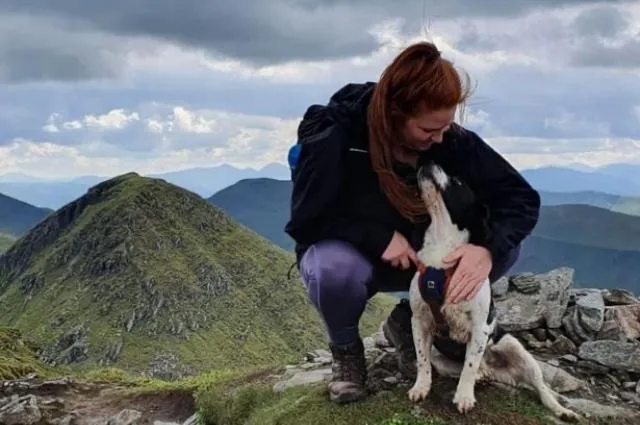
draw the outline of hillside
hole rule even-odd
[[[5,234],[0,233],[0,254],[4,252],[14,243],[15,239],[13,236]]]
[[[611,211],[603,208],[585,205],[570,204],[566,205],[546,206],[541,209],[539,221],[534,230],[534,235],[553,240],[573,243],[581,245],[622,250],[640,251],[640,217]]]
[[[285,362],[297,359],[309,348],[325,341],[322,326],[296,274],[289,281],[286,275],[295,257],[245,228],[195,194],[161,180],[141,177],[132,173],[111,179],[93,187],[83,196],[61,208],[19,240],[0,258],[0,324],[18,328],[43,346],[41,358],[51,363],[70,363],[88,366],[113,364],[128,370],[169,378],[210,370]],[[362,328],[375,330],[391,307],[389,299],[382,297],[373,302]]]
[[[283,206],[289,205],[291,190],[291,181],[286,181],[263,178],[258,179],[245,179],[216,193],[208,199],[210,203],[222,209],[244,225],[253,229],[264,237],[281,247],[291,252],[294,248],[294,242],[283,230],[288,218],[288,209],[283,214]]]
[[[547,206],[569,204],[581,204],[594,206],[604,208],[612,211],[624,213],[632,215],[640,215],[640,197],[633,197],[617,195],[602,192],[590,191],[564,192],[558,192],[540,191],[542,205]]]
[[[584,287],[619,288],[628,290],[638,295],[640,294],[640,252],[609,249],[582,245],[531,235],[523,245],[519,259],[511,270],[511,273],[523,273],[530,272],[539,273],[552,268],[567,266],[575,269],[575,277],[576,287]]]
[[[0,233],[4,233],[19,236],[26,232],[42,220],[53,211],[49,209],[36,207],[27,203],[0,193]]]
[[[569,192],[592,191],[608,193],[617,195],[638,197],[640,194],[640,183],[631,176],[625,177],[597,171],[581,171],[565,168],[552,166],[533,169],[522,170],[522,174],[537,190],[557,192]]]

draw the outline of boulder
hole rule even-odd
[[[580,345],[578,355],[583,359],[593,361],[613,369],[631,372],[640,373],[640,342],[625,342],[613,340],[599,340],[595,341],[586,341]]]
[[[541,327],[558,328],[562,325],[562,320],[568,304],[569,296],[569,290],[572,284],[574,271],[569,268],[559,268],[543,274],[525,273],[508,277],[508,290],[504,292],[504,280],[495,282],[499,284],[493,287],[497,316],[500,324],[506,331],[518,331],[529,330]]]
[[[601,329],[603,325],[605,312],[605,305],[601,290],[597,289],[581,289],[571,291],[571,297],[574,304],[568,307],[566,313],[562,319],[562,325],[567,334],[574,342],[578,344],[584,341],[593,340]]]

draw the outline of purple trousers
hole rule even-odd
[[[311,301],[324,321],[329,340],[336,344],[347,344],[359,338],[359,321],[369,299],[379,292],[408,292],[411,280],[416,271],[414,267],[407,270],[395,268],[381,261],[375,264],[370,261],[350,244],[335,240],[326,240],[311,246],[302,257],[300,264],[301,275]],[[504,276],[517,260],[519,253],[519,246],[503,258],[495,259],[489,278],[492,283]]]

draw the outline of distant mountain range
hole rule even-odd
[[[540,191],[557,193],[578,192],[582,198],[586,195],[581,192],[600,193],[630,197],[640,197],[640,165],[628,164],[614,164],[595,168],[585,166],[555,167],[546,167],[522,170],[523,175]],[[83,176],[69,180],[59,181],[43,180],[35,177],[19,173],[0,174],[0,193],[16,198],[37,206],[56,209],[84,194],[88,188],[113,176]],[[243,179],[268,178],[287,181],[290,177],[289,169],[283,164],[274,163],[259,169],[248,168],[244,169],[228,165],[205,168],[195,168],[172,172],[151,174],[146,176],[160,178],[192,191],[205,198]]]
[[[543,206],[537,227],[523,246],[520,259],[511,272],[545,272],[554,267],[569,266],[576,270],[575,277],[577,286],[618,287],[640,293],[640,217],[613,211],[592,205],[581,204],[547,205]],[[210,197],[209,201],[227,212],[243,224],[285,249],[293,250],[293,240],[282,230],[289,217],[289,202],[292,182],[261,179],[259,181],[243,180]],[[585,199],[602,201],[607,195],[601,197],[585,192]],[[556,202],[560,200],[554,194],[550,197]],[[617,205],[614,198],[610,198],[611,205]],[[574,200],[582,196],[573,194]]]
[[[523,170],[522,174],[531,184],[539,190],[554,192],[573,192],[592,191],[627,196],[640,196],[640,165],[617,164],[597,169],[593,171],[581,171],[569,168],[555,167],[545,167]]]
[[[92,186],[113,176],[84,176],[68,180],[45,180],[18,173],[0,175],[0,193],[23,201],[36,206],[57,209],[81,196]],[[203,197],[207,197],[232,184],[242,179],[266,177],[281,180],[286,180],[290,178],[289,168],[281,164],[270,164],[260,169],[246,168],[239,168],[228,165],[223,165],[207,168],[195,168],[144,176],[163,179],[168,182],[189,190]]]

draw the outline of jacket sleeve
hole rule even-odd
[[[341,198],[349,195],[340,193],[344,188],[344,172],[346,165],[347,145],[345,141],[349,133],[343,124],[335,122],[328,114],[319,113],[314,116],[308,112],[301,122],[298,137],[302,139],[296,147],[300,150],[292,174],[293,183],[289,221],[284,230],[297,242],[304,245],[309,245],[324,239],[339,239],[350,243],[362,252],[379,259],[393,237],[393,229],[385,228],[381,223],[369,221],[363,218],[351,216],[342,206]]]
[[[538,221],[541,201],[539,194],[509,162],[493,149],[474,132],[464,128],[463,137],[459,138],[455,156],[465,162],[457,167],[465,180],[482,203],[489,208],[489,226],[491,234],[488,240],[481,244],[491,252],[493,258],[500,258],[520,244],[533,230]]]

